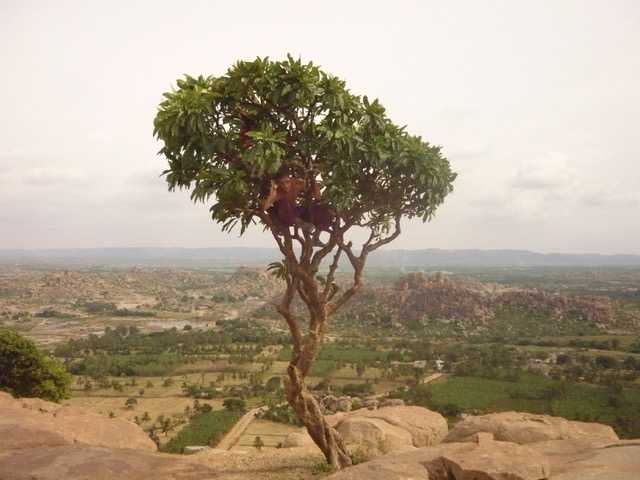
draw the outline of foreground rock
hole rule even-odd
[[[0,478],[4,480],[112,480],[116,478],[122,480],[146,480],[150,478],[157,480],[176,480],[217,478],[216,471],[206,466],[187,460],[183,457],[140,450],[73,445],[31,448],[0,453]]]
[[[551,480],[635,480],[640,478],[640,440],[624,440],[613,443],[595,445],[595,440],[581,439],[579,440],[555,440],[530,444],[529,447],[544,455],[550,461],[552,473]]]
[[[594,423],[570,421],[563,418],[519,412],[504,412],[478,416],[469,416],[459,423],[451,430],[443,441],[448,442],[461,442],[468,441],[475,433],[484,432],[493,433],[494,439],[522,444],[552,440],[573,439],[588,439],[595,442],[617,442],[619,438],[610,426]]]
[[[0,392],[0,452],[9,450],[42,447],[49,447],[73,444],[81,444],[117,448],[128,448],[155,451],[156,446],[139,426],[124,419],[106,417],[77,407],[65,406],[38,399],[16,399],[4,392]]]
[[[335,417],[335,427],[342,437],[346,445],[351,448],[358,447],[364,448],[371,457],[390,452],[435,445],[439,443],[446,436],[448,429],[446,419],[440,414],[421,407],[413,406],[395,406],[381,408],[376,410],[362,409]]]
[[[346,446],[352,451],[358,449],[364,452],[367,458],[372,458],[383,454],[439,444],[446,435],[448,429],[446,419],[440,414],[421,407],[411,406],[396,406],[371,410],[364,408],[349,412],[341,412],[327,417],[327,421],[339,432]],[[304,447],[315,447],[314,442],[305,431],[288,435],[282,445],[287,448]]]
[[[550,473],[548,459],[528,447],[508,442],[499,442],[488,439],[475,443],[458,443],[444,444],[436,447],[422,448],[404,453],[386,456],[351,468],[328,477],[333,480],[404,480],[408,479],[423,480],[539,480],[548,478]]]
[[[640,440],[620,441],[609,443],[597,438],[586,438],[542,441],[522,445],[511,442],[496,441],[490,433],[479,432],[468,438],[467,442],[444,443],[435,447],[417,449],[409,452],[390,454],[345,470],[331,476],[331,480],[541,480],[640,480]]]

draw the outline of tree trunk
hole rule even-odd
[[[288,401],[304,424],[310,436],[322,451],[328,463],[337,469],[341,469],[352,465],[351,459],[337,431],[329,425],[324,416],[321,407],[318,402],[308,390],[300,371],[295,363],[297,359],[293,359],[288,368],[288,380],[286,384],[286,393]]]

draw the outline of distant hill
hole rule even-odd
[[[393,325],[421,325],[426,327],[432,336],[441,331],[450,336],[453,331],[464,335],[491,331],[506,337],[553,335],[592,334],[614,328],[630,328],[637,329],[640,318],[634,317],[634,321],[623,324],[615,314],[615,302],[605,296],[569,296],[537,289],[521,288],[456,279],[442,273],[428,275],[421,272],[404,274],[393,284],[383,283],[366,286],[359,295],[354,298],[339,317],[348,322],[377,324],[389,327]]]
[[[269,248],[242,248],[238,247],[220,248],[126,248],[54,249],[22,250],[18,249],[0,249],[0,263],[5,264],[91,266],[109,266],[120,267],[136,265],[144,266],[205,267],[231,267],[241,265],[261,265],[282,258],[277,250]],[[459,250],[421,249],[419,250],[385,250],[376,252],[369,259],[369,266],[381,268],[450,267],[502,267],[517,266],[524,267],[539,266],[572,267],[605,266],[640,266],[640,255],[559,254],[543,254],[525,250]]]

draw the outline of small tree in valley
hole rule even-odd
[[[281,63],[263,59],[235,64],[224,76],[179,79],[175,90],[165,93],[154,123],[154,132],[163,144],[160,152],[169,162],[165,174],[170,189],[188,188],[194,202],[212,200],[211,216],[227,232],[238,224],[241,235],[254,223],[270,232],[284,259],[270,267],[285,283],[285,292],[277,308],[291,331],[292,353],[285,384],[286,397],[329,463],[339,469],[352,463],[338,434],[325,420],[320,406],[304,383],[316,358],[330,318],[362,288],[365,263],[370,254],[400,236],[402,218],[429,220],[451,190],[455,175],[440,150],[389,121],[380,102],[352,94],[342,81],[314,65],[289,58]],[[342,289],[334,281],[342,257],[354,271],[351,283]],[[306,326],[291,305],[297,296],[306,307]],[[363,244],[358,249],[353,242],[355,232],[363,232]]]

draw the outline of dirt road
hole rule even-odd
[[[237,443],[244,432],[257,414],[265,409],[265,406],[261,406],[250,410],[242,417],[222,439],[215,448],[225,450],[229,450]]]
[[[434,373],[422,379],[421,382],[422,384],[426,384],[431,382],[437,379],[442,377],[445,374],[443,373]]]

